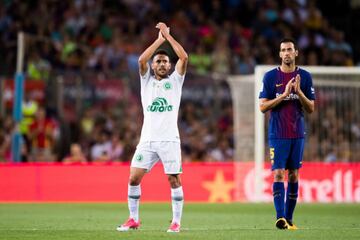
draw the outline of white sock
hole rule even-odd
[[[173,218],[172,222],[174,223],[175,222],[179,224],[181,223],[182,211],[183,209],[184,199],[182,186],[179,187],[174,189],[173,188],[171,189],[172,205]]]
[[[130,218],[132,218],[137,222],[139,219],[139,202],[141,194],[141,189],[140,185],[136,186],[134,186],[128,185],[128,205],[130,216]]]

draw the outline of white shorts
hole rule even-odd
[[[166,141],[168,142],[147,142],[139,143],[137,147],[131,163],[131,167],[146,169],[148,173],[156,163],[160,160],[163,165],[165,174],[177,174],[182,173],[181,154],[180,142],[172,142]]]

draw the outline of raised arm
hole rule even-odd
[[[148,62],[151,58],[154,53],[157,49],[157,48],[161,46],[161,44],[165,42],[166,40],[163,36],[161,32],[159,30],[159,34],[157,39],[141,54],[138,60],[139,70],[139,71],[142,76],[147,72],[148,68]]]
[[[184,75],[186,72],[188,59],[188,55],[185,51],[183,47],[170,35],[169,28],[163,23],[161,22],[156,25],[156,26],[160,31],[163,37],[169,42],[179,59],[178,60],[175,67],[176,71],[181,75]]]

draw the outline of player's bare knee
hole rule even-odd
[[[288,174],[288,178],[289,182],[296,183],[294,182],[298,182],[298,170],[289,170]]]
[[[280,174],[274,176],[274,181],[277,182],[283,182],[284,180],[284,176]]]
[[[141,177],[140,177],[136,175],[130,175],[129,180],[129,185],[134,186],[135,186],[139,185],[141,181]]]
[[[179,175],[168,175],[168,180],[170,184],[171,188],[177,188],[181,186],[181,182],[180,177]]]
[[[277,182],[283,182],[285,179],[285,171],[283,170],[275,170],[274,173],[274,181]]]

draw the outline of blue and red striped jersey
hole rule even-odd
[[[283,138],[287,139],[298,138],[303,138],[305,135],[305,126],[303,109],[298,96],[293,90],[288,97],[275,107],[271,111],[268,133],[268,138]],[[301,77],[300,84],[300,88],[308,99],[315,100],[315,93],[310,73],[305,70],[298,67],[293,72],[287,73],[281,71],[280,66],[274,69],[269,71],[264,75],[263,82],[263,86],[259,96],[259,98],[273,99],[281,95],[285,90],[286,85],[290,81],[295,81],[295,77],[298,73]]]

